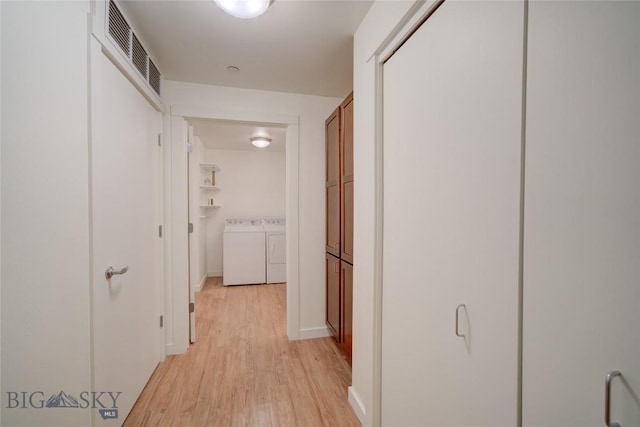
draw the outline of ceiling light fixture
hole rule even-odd
[[[255,18],[263,14],[270,7],[274,0],[214,0],[219,7],[228,14],[235,17],[243,19],[248,19]]]
[[[272,141],[272,139],[264,136],[254,136],[256,137],[251,137],[250,140],[253,145],[258,148],[264,148],[268,146]]]

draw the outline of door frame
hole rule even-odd
[[[290,340],[300,340],[299,277],[299,116],[262,111],[252,112],[184,105],[170,105],[165,112],[165,135],[172,135],[171,124],[175,119],[182,119],[186,121],[190,119],[259,123],[267,125],[286,126],[286,162],[287,278],[286,296],[287,304],[287,335]],[[187,350],[189,341],[189,331],[188,316],[175,315],[182,311],[187,314],[188,304],[184,297],[188,295],[188,282],[169,284],[167,295],[167,309],[171,305],[173,315],[166,322],[173,322],[173,334],[167,345],[168,354],[178,354]],[[168,185],[165,179],[165,201],[181,197],[180,192],[186,191],[186,186],[176,185]],[[170,247],[174,254],[165,258],[172,271],[181,270],[180,266],[174,264],[174,259],[183,259],[185,254],[178,253],[188,248]],[[169,213],[168,225],[174,230],[187,229],[178,219],[183,216]],[[172,150],[165,150],[169,158],[165,157],[165,167],[170,167],[172,160],[171,152],[175,150],[174,145],[182,142],[171,140]],[[186,207],[164,205],[167,210],[186,209]],[[167,277],[173,277],[170,273]]]

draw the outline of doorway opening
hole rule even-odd
[[[299,117],[268,112],[242,112],[198,107],[170,106],[171,116],[169,121],[172,144],[169,164],[171,168],[171,208],[170,217],[172,232],[170,249],[172,258],[171,285],[166,291],[170,300],[167,309],[173,311],[173,321],[172,330],[168,331],[168,354],[178,354],[186,351],[189,341],[189,314],[181,308],[189,303],[190,292],[188,284],[188,253],[189,241],[183,231],[188,220],[186,182],[188,161],[186,157],[188,133],[187,124],[196,122],[225,123],[259,125],[263,127],[281,129],[285,135],[285,206],[286,228],[286,311],[287,335],[290,340],[300,340],[299,286],[299,183],[298,148],[299,131]],[[216,195],[212,197],[215,206]],[[212,211],[218,208],[204,208]],[[219,196],[222,197],[222,187]]]
[[[187,171],[189,234],[188,254],[189,264],[189,301],[195,308],[195,294],[200,291],[209,278],[219,278],[214,283],[221,281],[226,285],[254,285],[286,283],[286,126],[269,124],[207,119],[185,119],[188,128]],[[195,313],[191,312],[189,318],[190,343],[196,340]],[[255,147],[252,141],[262,136],[270,143],[265,147]],[[257,230],[249,234],[247,226]]]

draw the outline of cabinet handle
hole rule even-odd
[[[621,427],[619,423],[610,421],[610,411],[611,389],[611,382],[613,378],[618,376],[622,376],[620,371],[615,370],[609,372],[606,374],[605,389],[605,425],[608,427]]]
[[[336,261],[334,265],[334,273],[339,273],[339,262]]]
[[[459,333],[459,310],[464,307],[466,311],[466,306],[465,304],[461,304],[457,306],[455,314],[455,332],[456,336],[461,337],[465,337],[465,335]]]

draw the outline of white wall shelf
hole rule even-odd
[[[201,185],[200,188],[206,190],[220,190],[220,188],[216,186],[211,186]]]
[[[199,207],[204,208],[219,208],[222,206],[218,205],[202,205]]]
[[[202,163],[200,164],[201,168],[202,168],[209,171],[220,171],[220,169],[217,165],[208,163]]]

